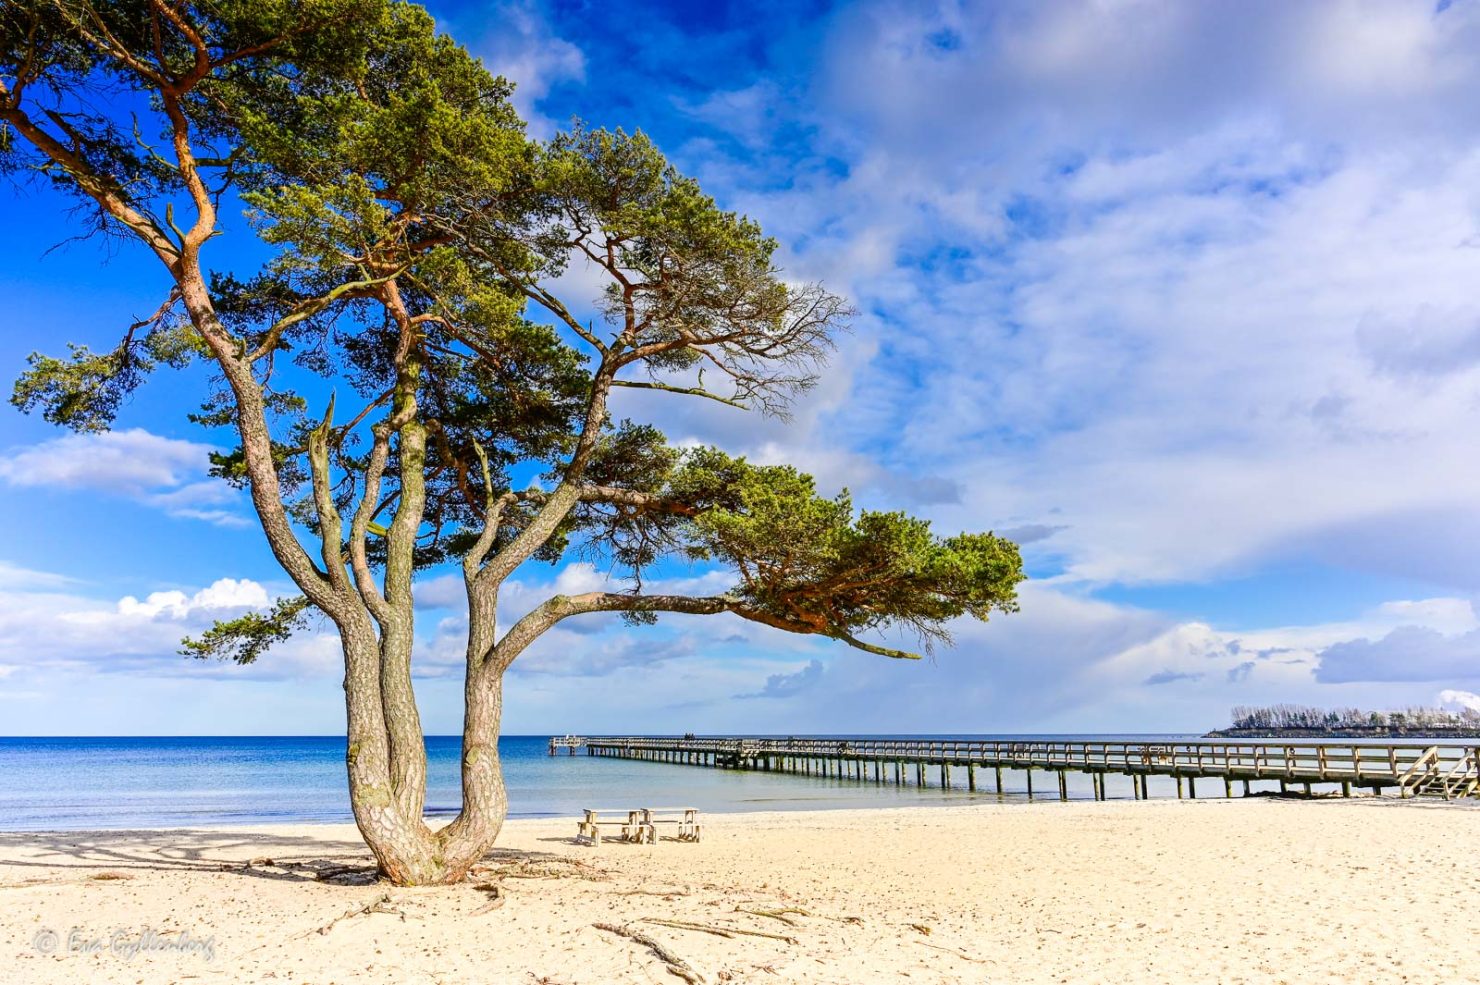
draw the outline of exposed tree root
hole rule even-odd
[[[915,943],[937,950],[945,952],[967,961],[980,964],[989,964],[986,960],[974,957],[956,949],[934,944],[920,940],[916,940]]]
[[[786,914],[795,914],[801,916],[815,916],[811,912],[801,908],[791,907],[776,909],[750,909],[737,906],[734,912],[748,914],[775,919],[789,926],[797,926],[797,922]]]
[[[780,940],[790,944],[797,943],[796,939],[788,936],[761,931],[757,931],[731,927],[726,927],[659,918],[641,918],[640,922],[680,929],[702,932],[724,937],[732,937],[738,935],[758,937]]]
[[[373,866],[336,866],[314,872],[314,878],[320,881],[343,885],[368,885],[380,881],[379,871]]]
[[[598,929],[626,937],[649,948],[656,956],[666,964],[671,973],[693,985],[705,985],[705,979],[684,960],[671,952],[660,942],[646,934],[628,927],[614,924],[598,922],[592,925]]]
[[[404,922],[406,914],[402,911],[390,906],[391,898],[389,893],[383,893],[374,900],[358,908],[349,910],[316,930],[319,935],[327,935],[331,929],[341,921],[355,917],[372,913],[385,913],[400,916]]]
[[[481,865],[474,868],[471,873],[480,877],[487,875],[500,879],[549,879],[574,878],[592,881],[607,881],[610,877],[607,872],[586,862],[576,859],[557,858],[553,859],[521,859],[500,865]]]
[[[470,916],[478,916],[501,907],[506,903],[507,899],[502,886],[496,883],[477,884],[474,889],[490,894],[490,898],[472,912]]]

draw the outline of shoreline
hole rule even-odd
[[[477,880],[459,886],[400,889],[376,884],[354,824],[273,824],[186,828],[0,834],[0,949],[17,981],[29,983],[215,981],[610,983],[678,981],[648,947],[596,925],[616,925],[653,938],[708,982],[1048,982],[1079,981],[1254,983],[1381,980],[1456,981],[1474,977],[1473,958],[1460,946],[1473,920],[1465,887],[1480,826],[1480,806],[1406,801],[1237,798],[1136,801],[956,805],[705,814],[703,843],[577,846],[574,818],[510,820]],[[166,941],[211,942],[211,961],[194,952],[38,954],[37,934],[78,929],[82,943],[120,933],[136,943],[145,930]]]
[[[1335,801],[1386,803],[1423,808],[1427,802],[1392,795],[1339,798],[1331,794],[1308,797],[1293,791],[1283,794],[1270,789],[1228,798],[1221,795],[1179,799],[1174,795],[1161,794],[1141,802],[1128,794],[1097,801],[1088,796],[1074,796],[1062,801],[1055,795],[1046,794],[1030,799],[1021,791],[997,793],[954,789],[942,794],[938,802],[875,803],[843,803],[840,799],[835,806],[804,806],[793,808],[755,807],[703,809],[704,817],[779,819],[811,814],[819,815],[973,811],[1028,808],[1063,809],[1079,806],[1148,804],[1230,804],[1242,802],[1328,803]],[[298,818],[282,820],[219,821],[164,825],[149,824],[120,827],[42,827],[9,829],[0,827],[0,841],[15,836],[193,832],[280,832],[302,827],[317,829],[340,827],[357,830],[352,816],[330,819]],[[549,812],[536,815],[507,815],[503,823],[505,832],[515,825],[577,824],[577,814]],[[1469,798],[1450,802],[1435,801],[1427,806],[1443,806],[1457,810],[1480,810],[1480,799]],[[424,815],[434,831],[454,818],[455,812]],[[633,802],[632,807],[649,806]]]
[[[877,800],[862,803],[873,786],[860,784],[855,795],[852,787],[834,788],[848,791],[825,806],[770,807],[758,806],[703,808],[706,817],[746,817],[756,815],[777,815],[857,813],[968,810],[1061,807],[1085,804],[1182,803],[1170,787],[1141,802],[1128,793],[1098,801],[1079,791],[1065,801],[1050,791],[1030,799],[1022,789],[1003,792],[927,789],[939,797],[927,801],[913,798],[904,802]],[[172,824],[143,824],[114,827],[98,826],[9,828],[0,826],[0,837],[31,834],[98,834],[139,832],[238,831],[260,829],[355,827],[354,819],[348,815],[331,818],[300,817],[279,820],[259,819]],[[1191,803],[1229,803],[1247,800],[1328,801],[1336,798],[1331,793],[1309,797],[1294,791],[1282,794],[1272,789],[1262,789],[1248,795],[1237,794],[1230,799],[1219,794],[1185,799]],[[576,822],[578,815],[568,812],[543,812],[536,814],[508,814],[503,822],[506,829],[511,824]],[[456,810],[423,815],[434,830],[454,819]],[[1365,794],[1351,799],[1413,803],[1388,793],[1379,798]],[[633,807],[652,806],[630,799]],[[1463,809],[1469,801],[1459,801],[1452,805]],[[1474,808],[1480,811],[1480,800],[1473,800]]]
[[[1074,797],[1067,801],[1042,797],[1030,800],[1023,793],[994,793],[951,791],[940,798],[940,802],[849,804],[840,802],[835,806],[807,806],[792,808],[758,807],[703,809],[705,817],[791,816],[801,814],[821,814],[929,811],[971,810],[993,807],[1009,808],[1061,806],[1094,803],[1090,797]],[[356,827],[353,818],[348,816],[331,819],[297,818],[277,821],[256,819],[237,822],[222,821],[161,825],[148,824],[119,827],[60,827],[0,828],[0,839],[16,836],[49,834],[68,835],[210,831],[271,831],[305,827],[311,828]],[[537,815],[507,815],[503,828],[518,824],[577,823],[576,814],[551,812]],[[456,812],[425,815],[425,819],[434,830],[451,821]],[[1129,795],[1110,799],[1104,803],[1134,803]],[[1176,797],[1157,797],[1148,802],[1176,801]],[[1263,793],[1250,796],[1251,800],[1266,799],[1271,795]],[[633,807],[649,806],[633,801]],[[1287,799],[1305,799],[1292,794]]]

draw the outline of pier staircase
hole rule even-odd
[[[1439,747],[1434,746],[1425,751],[1404,774],[1400,782],[1401,794],[1406,797],[1435,796],[1450,800],[1480,795],[1480,754],[1475,750],[1469,750],[1456,761],[1446,762],[1441,759]]]

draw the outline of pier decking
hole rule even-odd
[[[1090,776],[1095,800],[1106,799],[1106,777],[1117,775],[1129,778],[1135,798],[1148,798],[1147,780],[1154,775],[1175,779],[1178,796],[1197,797],[1197,779],[1221,779],[1223,795],[1232,797],[1234,782],[1240,782],[1246,796],[1255,781],[1276,781],[1282,793],[1297,785],[1309,796],[1317,785],[1334,785],[1343,797],[1364,789],[1376,795],[1395,788],[1400,797],[1437,796],[1447,800],[1480,795],[1480,745],[1465,745],[1195,741],[1178,742],[1033,741],[874,739],[784,739],[729,737],[646,737],[588,737],[581,740],[588,755],[735,769],[785,772],[905,785],[929,786],[928,772],[938,771],[940,786],[951,787],[951,769],[965,770],[967,790],[978,790],[978,770],[992,770],[996,792],[1003,792],[1003,770],[1023,771],[1032,798],[1034,770],[1055,776],[1059,799],[1068,799],[1067,774],[1073,771]]]

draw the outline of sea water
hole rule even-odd
[[[282,737],[0,738],[0,830],[110,829],[281,822],[333,822],[350,820],[343,737]],[[927,787],[786,774],[731,770],[567,754],[549,756],[547,736],[505,736],[499,742],[512,817],[576,817],[581,809],[683,806],[718,812],[902,806],[998,801],[989,770],[978,770],[978,792],[965,791],[965,768],[953,770],[951,789],[940,789],[938,768],[929,770]],[[448,818],[459,809],[459,736],[428,736],[427,814]],[[1088,736],[950,736],[902,736],[898,738],[1171,741],[1193,738],[1185,735]],[[1004,782],[1005,800],[1026,800],[1024,777],[1013,771]],[[1040,797],[1058,797],[1054,781],[1040,773],[1035,787]],[[1071,797],[1091,797],[1090,787],[1071,774]],[[1129,780],[1118,787],[1111,777],[1109,796],[1131,798]]]

